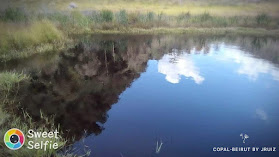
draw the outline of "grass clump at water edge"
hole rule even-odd
[[[36,53],[41,53],[51,49],[57,44],[62,43],[64,37],[62,32],[56,28],[56,26],[51,22],[47,20],[43,20],[41,21],[37,21],[30,24],[3,23],[2,21],[0,24],[0,29],[5,31],[0,31],[0,60],[7,60],[17,58],[24,58]]]
[[[4,72],[0,73],[0,93],[3,94],[3,92],[7,92],[9,93],[14,87],[15,86],[21,82],[29,79],[30,78],[26,75],[22,73],[20,74],[13,72]]]

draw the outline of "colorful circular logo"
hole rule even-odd
[[[9,130],[5,133],[4,138],[4,142],[7,147],[12,150],[16,150],[22,147],[24,143],[25,139],[23,132],[21,130],[14,128]]]

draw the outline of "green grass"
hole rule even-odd
[[[19,84],[21,82],[29,79],[30,78],[26,75],[22,73],[20,74],[12,72],[1,72],[0,75],[0,92],[2,95],[4,91],[5,92],[9,93],[14,87],[15,86]]]
[[[0,60],[7,60],[13,58],[21,58],[29,56],[35,53],[38,53],[57,43],[63,41],[63,33],[59,30],[57,28],[53,23],[47,20],[42,20],[40,21],[35,21],[30,24],[20,23],[14,23],[0,22],[0,30],[5,30],[0,32]]]
[[[17,49],[21,49],[29,47],[38,45],[42,43],[50,43],[55,41],[56,40],[62,39],[62,34],[50,21],[44,20],[42,21],[38,21],[33,23],[29,25],[21,25],[21,26],[10,24],[1,23],[0,25],[0,29],[3,30],[7,30],[0,33],[1,47],[1,51],[3,51],[8,50],[13,48]]]

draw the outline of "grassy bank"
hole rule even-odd
[[[191,12],[182,13],[176,16],[172,16],[161,13],[158,14],[154,12],[128,12],[125,10],[121,10],[117,12],[114,12],[110,10],[103,10],[99,11],[93,11],[87,14],[77,11],[72,11],[68,13],[57,12],[52,14],[47,14],[43,17],[50,20],[61,24],[61,28],[66,32],[73,32],[88,31],[97,29],[106,30],[121,30],[129,28],[135,28],[148,29],[161,27],[168,28],[186,28],[190,27],[201,28],[214,28],[235,27],[256,28],[275,29],[279,29],[279,18],[273,17],[265,13],[259,14],[255,16],[250,17],[246,16],[233,16],[229,17],[223,16],[215,16],[207,12],[196,15],[191,14]]]
[[[258,28],[244,28],[236,27],[228,28],[230,27],[224,28],[197,28],[191,27],[189,28],[157,28],[145,29],[135,28],[131,29],[115,30],[94,30],[90,33],[103,34],[181,34],[202,35],[240,35],[259,36],[269,36],[278,37],[279,35],[279,30],[269,30]]]
[[[190,27],[201,28],[214,28],[235,27],[256,28],[275,29],[279,29],[279,17],[272,16],[271,13],[265,12],[259,13],[252,16],[238,15],[240,16],[233,15],[229,16],[225,11],[223,16],[218,16],[206,11],[196,14],[186,10],[177,15],[168,15],[163,12],[157,13],[154,11],[134,11],[132,12],[125,9],[117,11],[103,9],[105,10],[95,10],[81,11],[74,9],[67,11],[56,11],[44,13],[30,13],[25,10],[16,8],[8,8],[1,13],[0,20],[5,23],[18,22],[28,23],[31,21],[39,21],[44,20],[50,21],[47,25],[51,31],[53,37],[57,38],[61,37],[56,29],[51,26],[50,22],[65,32],[70,33],[77,33],[83,31],[89,31],[97,29],[106,30],[113,30],[118,29],[118,30],[130,28],[135,28],[148,29],[161,27],[168,28],[186,28]],[[48,38],[44,40],[49,40],[49,36]],[[43,27],[42,30],[46,30]],[[5,30],[4,26],[3,30]]]
[[[72,34],[93,33],[118,33],[141,34],[156,34],[173,33],[217,35],[243,35],[266,36],[279,36],[279,20],[278,11],[279,3],[276,1],[261,1],[257,3],[235,0],[232,2],[224,0],[217,1],[213,0],[207,1],[177,0],[165,1],[151,0],[135,1],[115,0],[117,1],[83,0],[74,3],[74,7],[69,8],[70,1],[54,1],[43,3],[39,1],[33,4],[26,2],[30,8],[39,8],[41,4],[46,11],[35,11],[28,8],[20,7],[19,3],[10,3],[20,8],[6,8],[0,12],[0,29],[4,31],[0,31],[0,60],[3,61],[20,58],[25,58],[34,54],[58,51],[66,47],[65,42]]]
[[[59,128],[56,126],[54,124],[53,118],[46,117],[41,114],[41,118],[40,122],[36,123],[32,120],[30,116],[26,112],[22,111],[22,117],[14,116],[13,112],[16,112],[18,103],[17,100],[17,94],[16,94],[20,84],[25,83],[31,78],[24,74],[20,74],[12,72],[2,72],[0,75],[0,94],[1,92],[0,101],[0,137],[4,137],[5,132],[12,128],[17,128],[21,130],[25,133],[27,133],[29,129],[35,129],[38,131],[52,131]],[[0,156],[26,157],[26,156],[33,157],[42,156],[46,157],[55,156],[63,156],[59,155],[57,150],[49,149],[45,151],[40,149],[38,150],[35,149],[31,150],[27,149],[27,146],[24,146],[20,149],[16,151],[9,150],[5,145],[1,139],[0,144]],[[60,136],[58,137],[60,138],[53,141],[58,143],[60,150],[66,144],[66,140]],[[50,139],[40,138],[35,140],[36,142],[45,141]],[[28,143],[28,139],[27,137],[25,143]]]
[[[0,110],[1,114],[1,119],[3,116],[6,120],[2,122],[0,130],[0,136],[4,137],[5,132],[12,128],[17,128],[19,129],[25,133],[27,133],[29,129],[36,129],[36,131],[41,131],[41,132],[45,131],[50,132],[48,131],[53,131],[58,128],[54,126],[54,123],[52,119],[48,119],[47,117],[42,117],[41,124],[35,124],[33,120],[29,117],[27,113],[23,112],[24,118],[15,117],[9,113],[2,110]],[[67,141],[59,135],[59,139],[54,139],[56,140],[45,138],[36,138],[36,142],[41,142],[50,141],[58,143],[59,149],[57,150],[47,148],[47,150],[45,151],[41,149],[33,149],[31,150],[27,148],[28,138],[26,138],[25,142],[25,146],[16,151],[10,150],[6,147],[2,140],[0,143],[1,149],[0,148],[1,152],[0,155],[3,156],[25,157],[27,156],[30,157],[36,157],[41,156],[48,157],[55,156],[59,156],[63,157],[57,152],[64,147]]]
[[[8,30],[5,27],[9,27],[8,23],[28,23],[33,22],[34,24],[24,29],[27,29],[19,33],[15,31],[11,37],[8,36],[6,31],[2,33],[4,37],[4,44],[10,40],[9,45],[3,47],[8,47],[20,48],[41,43],[50,43],[54,41],[61,40],[62,36],[59,30],[60,30],[66,34],[75,34],[87,32],[115,32],[132,33],[140,29],[152,33],[153,30],[163,29],[168,31],[157,31],[157,33],[172,32],[177,28],[177,32],[181,32],[182,29],[189,30],[194,30],[191,28],[196,28],[196,30],[203,30],[200,28],[204,28],[207,30],[219,28],[224,31],[225,27],[228,30],[233,30],[230,28],[246,28],[246,30],[255,30],[259,28],[268,30],[264,32],[267,32],[279,29],[279,18],[268,15],[270,14],[263,13],[253,16],[216,16],[206,12],[194,16],[191,12],[182,13],[176,16],[173,16],[162,13],[148,12],[129,12],[126,10],[122,10],[115,12],[110,10],[92,11],[86,13],[75,10],[68,12],[56,12],[40,14],[34,14],[30,15],[22,10],[16,9],[8,9],[2,14],[5,15],[1,17],[3,30],[4,30]],[[188,31],[182,31],[182,33],[188,33]],[[19,38],[23,36],[27,39]],[[249,35],[252,31],[248,31]],[[36,33],[36,36],[31,35]],[[10,12],[13,12],[12,16]]]
[[[66,146],[67,142],[74,139],[66,139],[59,127],[59,126],[55,125],[53,114],[53,116],[45,116],[41,111],[40,115],[40,119],[35,121],[31,116],[20,107],[20,101],[18,91],[21,87],[28,84],[31,78],[27,75],[22,73],[8,72],[1,72],[0,75],[0,136],[4,138],[4,135],[9,129],[14,128],[18,128],[25,133],[25,143],[23,147],[15,151],[8,149],[5,145],[3,140],[0,141],[0,156],[27,157],[55,157],[80,157],[71,152],[75,152],[70,149],[66,152]],[[58,130],[58,139],[38,138],[37,138],[32,141],[39,142],[52,141],[52,143],[58,143],[58,150],[50,149],[48,144],[45,151],[42,149],[33,149],[31,150],[27,148],[27,144],[29,140],[26,135],[29,129],[32,129],[41,132],[47,131],[46,132]],[[86,152],[86,154],[80,156],[89,156],[90,152]],[[14,116],[16,115],[22,115],[20,116]]]
[[[94,11],[85,15],[81,12],[77,11],[73,11],[68,14],[58,13],[45,15],[45,18],[60,24],[60,29],[68,34],[85,33],[121,33],[144,34],[182,33],[187,34],[204,34],[202,33],[213,35],[236,34],[262,36],[279,36],[279,20],[276,18],[264,13],[253,16],[233,16],[229,17],[225,16],[214,16],[207,12],[202,13],[197,15],[193,15],[189,12],[180,14],[176,16],[172,16],[161,13],[157,14],[154,12],[129,12],[125,10],[122,10],[115,12],[108,10],[103,10],[99,11]]]

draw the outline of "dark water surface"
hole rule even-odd
[[[2,66],[2,70],[11,70],[24,71],[32,76],[32,81],[21,89],[21,104],[35,120],[40,118],[40,110],[47,115],[55,115],[56,123],[61,125],[61,129],[66,133],[67,137],[76,137],[76,141],[73,145],[76,154],[81,154],[85,151],[91,150],[91,156],[102,157],[131,157],[156,156],[160,157],[241,156],[279,156],[279,40],[270,38],[241,37],[169,36],[146,36],[97,35],[80,38],[76,47],[58,55],[33,57],[29,60],[13,62]],[[260,152],[256,153],[238,152],[213,152],[213,147],[250,147],[277,147],[277,152]],[[246,134],[250,137],[243,142],[240,133]]]

